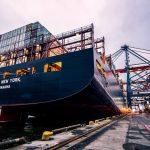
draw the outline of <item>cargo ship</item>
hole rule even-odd
[[[48,121],[65,119],[68,120],[98,118],[109,115],[120,114],[125,102],[120,84],[112,65],[110,57],[105,58],[104,38],[94,39],[94,29],[93,24],[70,31],[54,36],[43,26],[39,22],[35,22],[1,35],[0,36],[0,115],[0,123],[18,122],[23,123],[26,119],[28,115],[32,115],[38,118],[46,117]]]

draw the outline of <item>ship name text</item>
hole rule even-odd
[[[5,79],[0,81],[2,82],[0,82],[2,86],[0,86],[0,89],[7,89],[11,87],[10,85],[6,85],[6,84],[14,83],[21,82],[20,76],[19,78],[15,77],[17,78]],[[4,84],[5,84],[5,85],[4,85]]]
[[[18,78],[14,78],[1,80],[1,84],[5,84],[17,82],[21,82],[20,77]]]

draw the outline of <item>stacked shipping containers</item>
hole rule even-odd
[[[50,35],[51,35],[49,31],[43,26],[38,22],[35,22],[22,27],[18,28],[14,30],[1,35],[0,36],[0,53],[10,51],[16,49],[27,47],[34,44],[40,43],[49,39]]]

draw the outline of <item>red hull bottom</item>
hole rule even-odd
[[[21,123],[23,118],[23,112],[22,111],[17,109],[14,107],[2,107],[0,110],[0,125],[3,125],[15,122],[16,123]]]

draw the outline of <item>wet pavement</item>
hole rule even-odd
[[[127,116],[108,127],[100,130],[94,135],[91,137],[69,148],[69,150],[81,149],[88,150],[101,150],[99,149],[106,150],[150,150],[150,114],[133,114],[128,116]]]

